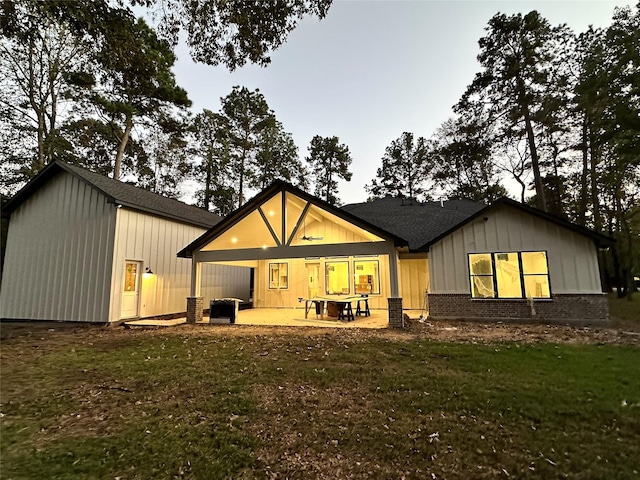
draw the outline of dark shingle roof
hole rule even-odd
[[[488,205],[468,200],[451,200],[440,202],[427,202],[423,203],[397,198],[386,197],[372,202],[346,205],[342,208],[348,212],[400,237],[407,240],[411,251],[426,251],[431,245],[472,220],[496,208],[505,206],[546,220],[590,238],[600,247],[612,246],[614,240],[607,236],[516,201],[503,197]]]
[[[129,208],[146,212],[155,215],[189,224],[209,228],[220,221],[221,217],[215,214],[191,205],[186,204],[177,200],[167,198],[140,188],[62,162],[56,161],[49,165],[12,198],[3,209],[3,214],[7,214],[14,210],[47,180],[60,171],[65,171],[77,177],[106,196],[111,203],[115,203]]]
[[[410,250],[419,250],[435,238],[456,226],[486,207],[484,204],[468,200],[451,200],[440,202],[419,202],[400,198],[386,197],[369,202],[345,205],[342,209],[408,241]]]

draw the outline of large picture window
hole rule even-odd
[[[349,262],[344,261],[342,262],[326,262],[325,270],[326,294],[331,295],[350,294],[349,281]]]
[[[514,252],[469,254],[469,268],[472,298],[550,298],[550,291],[547,258],[545,251],[535,252]]]
[[[355,294],[380,294],[380,287],[379,264],[378,260],[364,260],[360,261],[356,260],[354,263],[354,290]]]
[[[285,261],[284,263],[269,263],[269,289],[288,289],[288,265]]]

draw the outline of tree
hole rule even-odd
[[[238,202],[237,197],[230,174],[230,150],[222,115],[206,109],[196,116],[193,123],[195,142],[195,153],[201,159],[194,167],[193,171],[195,179],[203,185],[202,189],[196,191],[196,196],[199,206],[207,210],[214,209],[219,215],[226,215],[234,209]]]
[[[221,99],[222,106],[220,112],[216,113],[206,110],[196,117],[194,124],[196,151],[201,160],[195,170],[196,178],[204,184],[204,189],[199,191],[200,205],[207,209],[214,204],[218,212],[228,212],[230,201],[239,208],[245,202],[246,192],[251,189],[263,189],[274,180],[280,178],[306,189],[306,170],[298,158],[298,150],[290,133],[286,132],[282,124],[278,121],[259,90],[251,91],[244,87],[235,86],[229,95]]]
[[[414,141],[414,133],[404,132],[401,137],[393,141],[386,149],[382,161],[382,165],[377,171],[376,176],[365,189],[374,198],[388,196],[401,197],[415,199],[427,193],[426,183],[430,176],[432,167],[428,143],[423,136]]]
[[[549,80],[549,73],[553,57],[549,45],[553,38],[554,32],[547,21],[537,13],[533,11],[524,16],[518,14],[510,16],[498,14],[491,19],[487,28],[487,35],[479,40],[480,50],[478,59],[483,69],[474,79],[457,106],[457,110],[465,110],[472,104],[479,109],[488,108],[491,119],[502,124],[503,136],[509,136],[511,129],[521,121],[526,135],[533,173],[538,207],[543,210],[547,209],[540,165],[536,128],[537,114]]]
[[[117,148],[123,133],[119,125],[107,123],[97,118],[87,117],[66,122],[61,128],[61,134],[68,142],[68,147],[57,157],[68,163],[73,164],[105,176],[113,175],[114,152]],[[142,146],[137,139],[133,138],[128,141],[124,151],[123,164],[127,171],[134,172],[136,165],[144,165],[147,161],[147,156]]]
[[[127,12],[119,11],[112,18],[112,22],[105,27],[107,30],[105,38],[117,38],[117,41],[106,41],[98,53],[97,60],[100,66],[97,77],[97,82],[92,90],[91,101],[99,108],[99,112],[108,123],[117,124],[122,128],[114,163],[113,178],[120,179],[122,158],[135,124],[139,122],[149,122],[156,125],[175,127],[173,109],[189,107],[191,103],[185,90],[177,85],[171,69],[175,61],[175,56],[169,44],[165,41],[158,39],[154,31],[141,19],[136,20]]]
[[[232,71],[244,65],[248,61],[264,67],[270,63],[269,53],[284,44],[288,35],[297,25],[297,21],[308,15],[314,15],[321,19],[325,17],[331,4],[331,0],[281,0],[265,2],[253,2],[218,0],[207,0],[195,2],[190,0],[131,0],[131,4],[145,6],[158,18],[160,33],[175,46],[182,30],[186,32],[186,40],[191,50],[191,56],[195,61],[212,65],[224,65]]]
[[[339,144],[339,138],[335,136],[331,137],[323,137],[316,135],[312,139],[308,148],[309,154],[305,159],[310,165],[315,184],[314,195],[324,198],[324,200],[333,205],[339,204],[340,200],[337,196],[337,179],[342,179],[346,181],[350,181],[352,177],[352,173],[348,171],[352,161],[348,147],[344,144]]]
[[[2,121],[2,134],[5,140],[14,138],[20,141],[3,141],[3,185],[11,189],[28,180],[69,146],[60,135],[60,112],[70,109],[70,97],[76,93],[68,81],[69,76],[74,74],[87,62],[90,48],[88,37],[76,34],[68,22],[61,22],[49,12],[38,8],[40,3],[24,0],[13,2],[5,2],[3,6],[3,32],[0,41],[0,101]]]
[[[257,89],[253,92],[244,87],[235,86],[230,94],[221,99],[222,104],[219,125],[221,138],[227,143],[229,150],[228,157],[231,177],[235,184],[238,197],[238,208],[245,202],[245,187],[254,183],[256,158],[260,145],[261,137],[266,130],[275,126],[275,115],[269,108],[264,96]]]
[[[298,158],[298,149],[294,142],[291,134],[285,131],[281,122],[277,121],[263,130],[259,139],[257,153],[255,159],[255,171],[250,186],[259,189],[263,189],[276,179],[282,179],[294,184],[303,189],[308,189],[306,168]]]
[[[165,197],[178,199],[182,195],[181,184],[184,179],[189,176],[192,168],[188,158],[187,141],[179,128],[168,132],[162,128],[157,126],[147,130],[139,142],[144,146],[147,157],[144,167],[138,169],[138,186]]]
[[[497,166],[493,162],[492,156],[493,152],[491,135],[486,125],[477,119],[463,118],[447,120],[436,133],[436,138],[431,156],[434,167],[433,177],[439,188],[443,190],[451,198],[464,198],[480,202],[485,201],[491,202],[506,194],[505,188],[500,185]]]
[[[0,103],[3,125],[1,134],[4,139],[22,138],[20,142],[11,142],[3,162],[1,172],[4,189],[13,189],[30,178],[54,158],[71,161],[105,174],[103,153],[111,147],[109,143],[116,140],[111,161],[116,163],[107,171],[119,177],[123,161],[141,174],[145,168],[144,159],[149,158],[139,152],[140,143],[129,148],[135,125],[148,127],[161,126],[166,130],[176,127],[176,111],[190,104],[185,91],[177,86],[171,70],[175,58],[168,43],[160,40],[143,21],[137,21],[127,8],[112,7],[104,0],[68,2],[9,0],[2,4],[3,37],[0,50],[3,88]],[[79,152],[88,155],[81,160]],[[100,147],[95,150],[90,145]]]
[[[634,256],[633,249],[638,244],[634,234],[633,221],[637,224],[638,206],[640,202],[640,125],[640,83],[638,79],[640,68],[640,3],[634,11],[630,7],[617,9],[614,14],[612,25],[606,31],[605,44],[610,56],[614,59],[607,76],[610,122],[602,133],[609,138],[609,155],[605,162],[604,175],[609,221],[613,223],[617,242],[611,253],[618,259],[615,269],[619,296],[630,298],[633,287]]]

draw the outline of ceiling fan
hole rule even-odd
[[[323,240],[324,237],[307,236],[306,233],[306,220],[305,218],[303,225],[303,236],[298,238],[301,240],[308,241],[316,241]]]

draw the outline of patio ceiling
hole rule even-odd
[[[341,211],[331,212],[327,207],[285,190],[276,192],[239,215],[224,228],[209,236],[204,244],[191,254],[197,262],[235,261],[277,258],[297,258],[315,256],[355,255],[370,254],[388,254],[396,251],[394,239],[384,238],[380,233],[356,224],[340,215]]]
[[[408,242],[282,181],[276,181],[244,206],[227,217],[178,253],[178,257],[195,258],[200,262],[250,260],[286,257],[298,257],[325,255],[372,254],[389,253],[396,247],[406,246]]]

